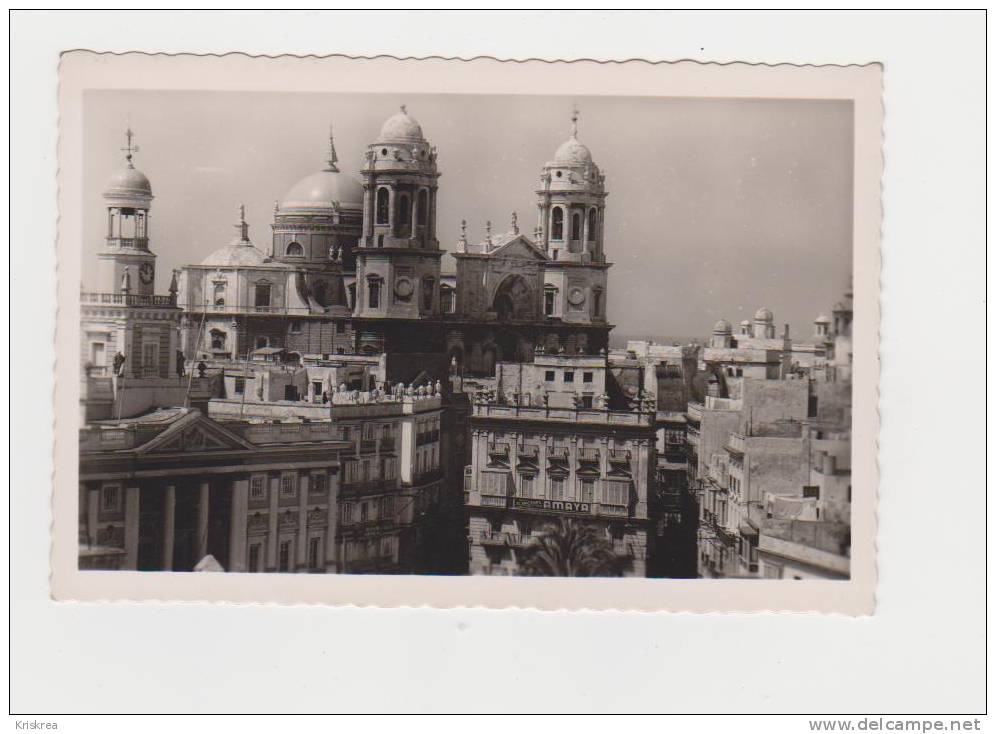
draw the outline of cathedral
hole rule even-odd
[[[376,381],[391,383],[438,379],[452,373],[490,377],[501,361],[531,361],[536,354],[595,355],[608,348],[606,297],[608,264],[604,254],[605,179],[588,149],[579,139],[576,113],[571,136],[542,167],[536,192],[538,223],[530,236],[520,231],[515,212],[508,232],[492,233],[490,223],[484,242],[469,243],[464,229],[452,252],[457,264],[455,276],[441,272],[442,251],[436,230],[438,185],[437,150],[404,105],[366,146],[364,165],[358,176],[340,170],[331,133],[326,166],[292,186],[274,208],[271,241],[265,250],[253,243],[241,209],[232,241],[197,264],[183,267],[178,283],[183,353],[188,360],[241,360],[261,353],[294,364],[334,361],[350,355],[382,358]]]

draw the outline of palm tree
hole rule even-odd
[[[591,526],[568,519],[546,525],[523,550],[520,568],[525,576],[571,576],[575,577],[598,576],[621,576],[620,564],[613,551],[612,545]]]

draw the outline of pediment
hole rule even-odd
[[[238,435],[215,422],[197,414],[188,419],[178,422],[138,449],[138,453],[182,453],[244,450],[253,450],[253,445]]]
[[[524,235],[518,235],[506,243],[493,250],[489,253],[492,257],[523,259],[546,262],[550,259],[535,245]]]

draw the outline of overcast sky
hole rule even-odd
[[[298,180],[325,167],[329,123],[334,124],[340,171],[358,172],[367,143],[374,141],[383,121],[405,103],[439,153],[438,236],[444,249],[454,249],[461,218],[468,221],[468,238],[483,239],[485,220],[492,219],[496,233],[507,229],[514,209],[526,234],[536,225],[535,191],[542,166],[569,135],[572,106],[580,109],[580,137],[606,175],[605,252],[609,260],[608,315],[620,336],[704,336],[720,316],[738,323],[764,304],[801,339],[811,335],[816,314],[829,311],[848,285],[852,258],[852,108],[849,102],[804,100],[424,95],[355,95],[201,92],[94,91],[86,93],[84,136],[84,284],[95,288],[95,256],[105,234],[104,183],[123,160],[124,130],[130,122],[140,148],[134,163],[150,178],[154,195],[150,235],[157,262],[157,292],[165,292],[171,268],[198,262],[233,237],[237,206],[245,202],[252,242],[269,253],[273,204]]]

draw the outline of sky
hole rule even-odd
[[[847,101],[638,97],[543,97],[495,95],[409,95],[91,90],[84,99],[84,286],[96,289],[96,256],[105,235],[106,212],[101,193],[110,174],[123,164],[124,131],[130,124],[139,148],[134,164],[149,177],[155,197],[150,218],[150,248],[158,255],[156,292],[166,292],[171,269],[200,261],[234,237],[238,205],[245,203],[252,242],[269,253],[273,206],[298,180],[325,167],[331,123],[341,171],[358,173],[367,144],[376,138],[382,123],[404,104],[437,150],[440,170],[437,235],[443,249],[454,250],[463,218],[471,241],[483,240],[488,219],[496,233],[509,229],[512,210],[527,235],[536,224],[536,190],[542,166],[570,135],[572,109],[580,111],[579,135],[606,176],[605,253],[610,263],[607,309],[616,338],[704,337],[721,316],[736,324],[764,305],[800,340],[812,335],[815,316],[828,312],[847,288],[852,268],[853,110]]]

